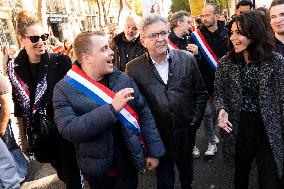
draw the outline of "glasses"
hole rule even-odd
[[[153,33],[148,36],[147,38],[152,39],[150,40],[154,40],[158,39],[159,35],[160,36],[164,38],[168,35],[169,32],[167,31],[162,31],[158,33]]]
[[[37,43],[41,37],[42,41],[46,41],[48,39],[49,35],[50,34],[44,34],[40,36],[27,36],[27,38],[29,38],[32,43]]]

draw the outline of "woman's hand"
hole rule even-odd
[[[231,132],[233,127],[231,123],[229,122],[228,117],[228,113],[223,109],[222,108],[219,112],[218,117],[218,126],[223,129],[228,133],[230,133]]]

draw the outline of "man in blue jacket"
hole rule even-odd
[[[92,188],[125,188],[132,189],[137,188],[138,184],[137,171],[144,171],[144,167],[151,171],[155,169],[159,162],[159,157],[165,154],[165,150],[159,134],[156,128],[155,122],[144,98],[139,91],[136,85],[132,79],[116,69],[113,65],[113,52],[109,47],[108,41],[107,37],[97,32],[83,32],[77,36],[74,42],[74,51],[78,59],[64,78],[56,86],[54,90],[53,103],[55,112],[55,121],[59,131],[63,137],[73,142],[76,148],[78,165],[84,176],[86,183]]]

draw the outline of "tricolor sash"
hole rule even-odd
[[[47,71],[45,74],[43,78],[37,85],[35,93],[35,101],[33,105],[31,107],[30,100],[30,92],[27,85],[24,82],[16,73],[14,70],[14,60],[10,60],[8,64],[8,72],[10,79],[12,85],[15,91],[16,96],[17,100],[19,103],[23,112],[23,120],[26,126],[30,126],[31,120],[34,115],[38,110],[43,111],[40,107],[41,104],[43,100],[44,95],[47,89]],[[32,114],[29,113],[33,112],[32,113]]]
[[[205,57],[212,68],[215,71],[217,67],[218,58],[212,50],[209,45],[206,41],[204,37],[200,31],[201,30],[194,30],[196,31],[192,32],[192,37],[195,41],[202,53]]]
[[[74,88],[82,93],[100,105],[111,104],[115,95],[115,93],[111,90],[105,86],[95,81],[90,78],[75,64],[73,64],[72,68],[69,70],[64,78],[65,83],[66,82]],[[137,114],[136,113],[127,103],[122,110],[117,114],[117,119],[125,126],[132,131],[135,135],[139,136],[141,132]]]
[[[168,47],[171,49],[179,49],[169,38],[168,43]]]

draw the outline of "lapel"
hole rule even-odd
[[[145,65],[149,66],[149,70],[152,70],[152,72],[158,81],[162,84],[166,86],[167,84],[165,84],[158,72],[152,61],[152,60],[149,54],[147,52],[147,58],[148,64]],[[169,68],[168,75],[169,73],[168,82],[169,84],[169,81],[171,77],[171,75],[174,69],[176,60],[175,61],[175,56],[173,56],[174,52],[174,50],[168,49],[169,57]]]
[[[48,70],[47,70],[48,68],[49,56],[47,52],[43,55],[42,54],[41,60],[39,64],[40,64],[39,70],[39,74],[37,79],[35,82],[32,76],[32,72],[31,72],[27,53],[26,52],[24,48],[23,50],[21,50],[15,61],[16,64],[14,69],[17,74],[30,89],[32,83],[36,82],[37,83],[43,79],[44,75]]]

